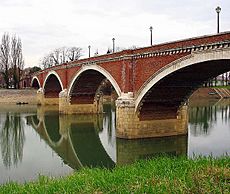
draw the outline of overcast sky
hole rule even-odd
[[[66,46],[75,46],[83,48],[83,57],[87,57],[88,53],[88,45],[91,45],[92,55],[98,49],[99,54],[103,54],[107,52],[108,47],[112,48],[112,39],[114,36],[116,45],[123,48],[127,48],[135,45],[141,47],[150,45],[150,34],[149,27],[153,25],[153,42],[154,44],[202,35],[216,33],[216,15],[215,8],[219,5],[222,9],[220,15],[220,31],[226,31],[230,30],[230,0],[158,0],[0,0],[0,37],[5,32],[12,34],[16,34],[22,39],[24,56],[27,67],[38,65],[41,58],[52,50],[59,47]]]

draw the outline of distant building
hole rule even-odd
[[[29,88],[31,84],[32,76],[30,75],[24,75],[20,81],[20,88]]]
[[[34,73],[42,69],[36,66],[33,67],[31,67],[25,68],[22,72],[22,74],[20,82],[20,88],[29,88],[31,87],[31,83],[33,74]]]

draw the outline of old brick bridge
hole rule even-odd
[[[116,122],[117,136],[124,138],[134,138],[183,134],[187,133],[187,115],[186,102],[189,96],[200,86],[206,81],[222,73],[230,71],[230,32],[193,38],[172,42],[131,50],[125,50],[120,52],[83,59],[49,68],[36,73],[33,77],[31,85],[39,89],[37,95],[39,104],[59,104],[59,111],[63,113],[98,113],[103,111],[101,107],[101,88],[109,82],[116,92],[118,97],[116,101]]]

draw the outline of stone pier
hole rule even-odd
[[[44,91],[41,87],[37,92],[37,104],[42,105],[58,105],[59,103],[59,98],[45,97]]]
[[[59,112],[63,113],[64,114],[91,114],[102,113],[103,111],[103,107],[102,98],[95,99],[94,103],[92,104],[71,104],[70,101],[70,97],[69,97],[66,89],[64,89],[59,95]]]
[[[118,98],[116,102],[116,130],[117,137],[121,138],[130,139],[141,138],[158,137],[178,135],[187,134],[188,128],[188,119],[187,106],[182,106],[177,114],[177,118],[173,119],[167,119],[145,120],[143,121],[139,119],[138,114],[135,110],[135,102],[133,97],[131,93],[123,94],[122,97]]]

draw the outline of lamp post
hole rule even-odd
[[[113,54],[115,51],[115,38],[112,38],[113,44]]]
[[[152,33],[153,27],[151,25],[149,29],[150,29],[150,43],[152,47]]]
[[[219,33],[219,16],[221,9],[219,6],[215,9],[217,13],[217,33]]]
[[[88,46],[89,52],[89,59],[90,57],[90,52],[91,46],[90,45]]]

